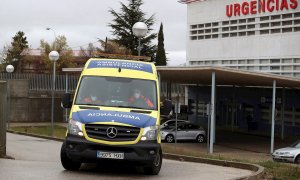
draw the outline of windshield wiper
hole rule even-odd
[[[78,104],[80,109],[93,109],[100,110],[100,108],[98,107],[91,107],[93,106],[97,106],[99,105],[91,104],[79,104],[81,105]]]
[[[132,106],[122,106],[118,105],[120,106],[114,106],[112,107],[124,108],[128,108],[139,109],[143,109],[138,107]]]
[[[142,112],[145,113],[151,113],[151,110],[148,111],[148,109],[144,109],[139,107],[133,106],[113,106],[116,107],[121,108],[125,108],[138,109],[136,110],[131,110],[131,112],[136,111]]]

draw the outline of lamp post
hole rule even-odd
[[[141,38],[145,36],[146,36],[147,32],[148,32],[148,28],[146,24],[143,22],[139,22],[135,23],[132,29],[133,33],[137,38],[138,36],[138,56],[140,56],[142,47],[141,46]]]
[[[47,26],[46,30],[51,30],[53,33],[55,38],[54,43],[54,50],[56,50],[56,41],[57,37],[55,32],[52,28],[48,27]]]
[[[51,51],[49,54],[49,58],[53,63],[53,77],[52,92],[52,101],[51,116],[51,136],[53,136],[53,131],[54,125],[53,127],[54,119],[54,99],[55,83],[55,74],[56,62],[59,58],[59,53],[56,51]]]
[[[8,114],[7,131],[10,127],[10,108],[11,104],[10,89],[10,84],[8,84],[8,93],[7,91],[8,99],[8,108],[9,106],[8,111],[9,111]],[[14,66],[12,65],[7,65],[6,68],[6,72],[10,74],[10,79],[12,79],[12,74],[14,71]]]

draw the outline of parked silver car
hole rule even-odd
[[[186,122],[180,122],[178,123],[177,134],[177,140],[195,140],[200,143],[202,143],[205,141],[206,137],[206,131],[202,128],[200,126],[194,125],[190,123]],[[175,129],[175,124],[171,124],[160,129],[162,130],[160,131],[162,140],[164,140],[169,143],[171,143],[175,141],[175,133],[176,127]]]
[[[289,162],[300,164],[300,141],[297,141],[297,142],[293,144],[289,147],[284,148],[276,150],[272,155],[274,161],[278,161]]]

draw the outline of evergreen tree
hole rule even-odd
[[[12,64],[17,72],[21,72],[22,66],[22,60],[24,56],[22,53],[24,49],[28,48],[28,42],[24,32],[20,31],[19,30],[13,38],[12,38],[13,40],[10,47],[9,46],[6,54],[6,58],[4,59],[4,63],[5,65]]]
[[[147,35],[141,39],[142,50],[141,51],[141,55],[149,56],[153,57],[156,50],[156,46],[151,44],[151,41],[157,37],[157,33],[150,33],[153,29],[151,28],[155,22],[154,15],[151,16],[147,19],[145,18],[146,14],[141,10],[140,6],[143,5],[143,0],[128,0],[128,4],[126,5],[120,1],[121,7],[121,12],[119,13],[112,9],[108,10],[114,17],[113,22],[108,25],[113,29],[112,32],[115,37],[115,41],[119,44],[125,47],[130,50],[133,55],[138,55],[137,46],[138,48],[138,39],[133,33],[132,29],[133,25],[137,22],[143,22],[147,25],[149,30]]]
[[[161,23],[160,29],[158,35],[158,43],[156,55],[156,66],[165,66],[167,65],[167,61],[164,45],[164,37],[163,28],[163,24]]]

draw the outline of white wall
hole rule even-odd
[[[300,58],[300,32],[295,32],[261,35],[257,31],[255,36],[230,37],[226,38],[221,37],[214,39],[194,40],[190,40],[190,25],[206,23],[226,21],[230,20],[257,17],[256,22],[258,22],[261,16],[281,14],[283,13],[300,12],[300,3],[296,10],[286,10],[278,12],[257,14],[230,18],[226,16],[226,5],[233,3],[241,3],[245,1],[235,0],[208,0],[208,1],[192,3],[188,5],[188,26],[187,60],[190,61],[213,60],[230,59],[245,59],[290,58]],[[255,29],[259,29],[258,24]],[[251,0],[247,0],[248,3]]]

